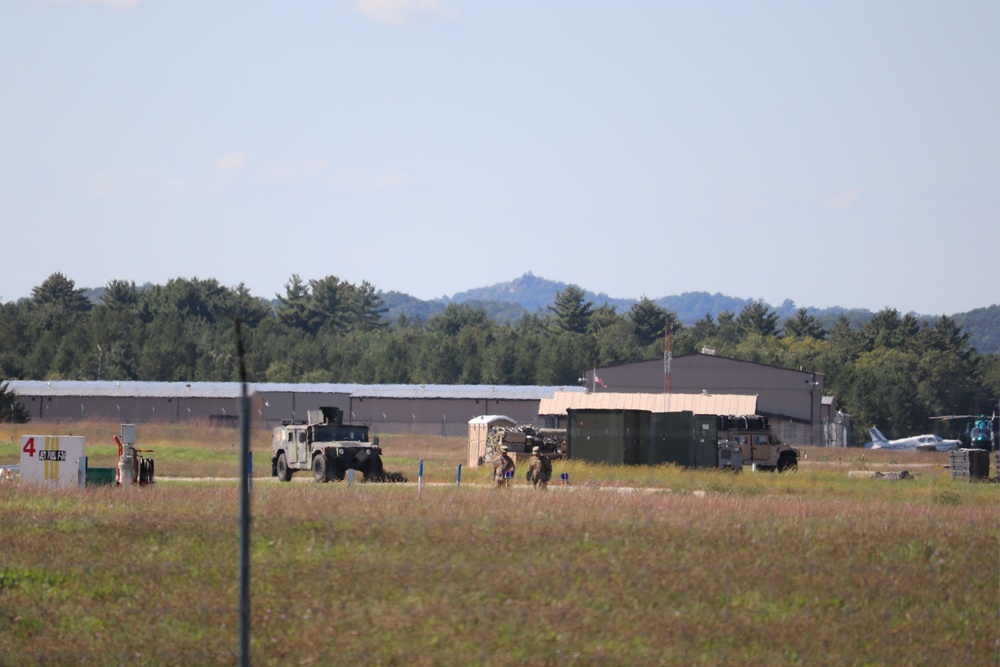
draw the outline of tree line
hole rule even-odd
[[[826,329],[803,308],[784,319],[763,302],[752,302],[737,313],[727,311],[684,325],[675,314],[644,297],[625,312],[586,300],[584,291],[574,284],[559,292],[545,313],[528,314],[510,325],[493,321],[482,307],[453,303],[426,319],[403,316],[388,322],[379,292],[368,282],[356,285],[331,276],[305,281],[294,274],[272,302],[251,295],[244,285],[229,288],[212,279],[173,279],[165,284],[139,288],[132,282],[112,280],[95,304],[65,276],[56,272],[33,290],[30,298],[0,305],[0,378],[43,380],[237,381],[239,377],[234,322],[240,320],[246,347],[248,376],[254,382],[548,385],[574,385],[586,368],[662,357],[668,331],[674,356],[712,349],[718,355],[824,374],[826,393],[836,395],[840,408],[853,416],[856,435],[877,424],[890,438],[931,430],[930,416],[993,413],[1000,395],[1000,355],[982,355],[969,345],[969,335],[949,316],[927,321],[886,308],[856,327],[844,316]],[[16,404],[0,394],[0,418],[9,418]]]

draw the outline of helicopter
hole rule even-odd
[[[944,421],[957,420],[969,420],[966,430],[960,437],[964,444],[970,448],[994,451],[997,447],[996,435],[999,417],[995,413],[993,416],[979,415],[952,415],[933,417],[932,419]]]

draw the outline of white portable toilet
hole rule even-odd
[[[468,466],[473,467],[480,465],[481,458],[485,457],[488,437],[491,428],[497,426],[508,428],[516,426],[517,422],[509,417],[501,415],[482,415],[469,420],[469,449]]]

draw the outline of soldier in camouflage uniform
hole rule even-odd
[[[499,488],[510,486],[515,469],[515,463],[508,454],[508,450],[507,446],[501,446],[501,454],[494,459],[494,485]],[[510,475],[505,474],[509,471]]]
[[[547,486],[552,474],[552,465],[550,459],[541,455],[539,446],[532,447],[532,456],[529,462],[529,468],[527,476],[529,481],[533,483],[535,489],[540,490],[546,490]]]

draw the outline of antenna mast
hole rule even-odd
[[[664,393],[667,394],[671,392],[671,372],[672,350],[672,327],[668,321],[664,328]]]

